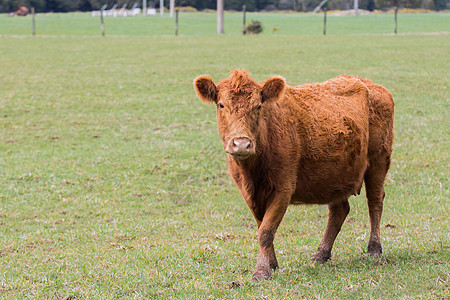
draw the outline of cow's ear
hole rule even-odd
[[[263,103],[266,102],[270,102],[277,101],[282,95],[285,89],[286,85],[285,79],[283,77],[279,76],[274,76],[265,81],[264,83],[261,92],[261,100]]]
[[[200,99],[204,102],[217,102],[218,91],[216,86],[210,76],[198,76],[194,81],[194,87],[197,94]]]

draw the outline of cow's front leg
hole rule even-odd
[[[258,237],[260,248],[260,252],[253,277],[253,280],[263,280],[268,279],[271,275],[271,269],[274,269],[278,267],[278,263],[276,257],[273,243],[276,231],[285,213],[289,203],[289,196],[282,194],[278,194],[268,201],[268,206],[265,211],[262,221],[259,226]]]

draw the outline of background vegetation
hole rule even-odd
[[[215,35],[214,13],[190,14],[179,37],[173,36],[173,20],[168,18],[107,18],[107,36],[101,39],[98,19],[82,14],[38,15],[38,36],[30,37],[30,18],[0,17],[0,299],[27,298],[74,299],[82,298],[259,299],[329,298],[350,299],[444,299],[450,297],[449,177],[449,59],[449,14],[400,15],[400,34],[392,35],[392,15],[348,17],[330,17],[329,36],[321,36],[321,18],[307,15],[257,14],[268,29],[258,36],[240,36],[240,18],[229,15],[225,36]],[[290,85],[322,81],[343,73],[367,77],[387,87],[393,94],[396,104],[395,142],[392,166],[386,184],[387,197],[382,222],[383,257],[371,258],[364,256],[369,234],[367,210],[364,195],[350,198],[351,212],[336,242],[331,261],[323,265],[311,264],[310,259],[318,244],[325,226],[327,211],[325,206],[291,206],[277,234],[275,245],[280,264],[272,279],[264,282],[251,282],[251,275],[258,252],[256,225],[248,209],[227,174],[225,156],[216,128],[214,107],[200,102],[193,91],[192,80],[200,74],[210,74],[216,81],[225,78],[230,69],[246,68],[259,82],[274,74],[284,75]],[[270,29],[275,24],[281,28],[276,33]]]

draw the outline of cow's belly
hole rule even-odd
[[[306,169],[298,175],[296,189],[291,199],[291,204],[326,204],[341,201],[348,198],[351,195],[359,194],[362,184],[364,175],[367,165],[366,159],[360,158],[352,167],[327,163],[310,163]]]

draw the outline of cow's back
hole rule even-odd
[[[359,193],[368,161],[367,157],[369,141],[369,110],[368,89],[359,79],[347,76],[341,76],[319,84],[313,84],[294,87],[287,89],[283,105],[288,108],[291,115],[291,121],[296,123],[301,146],[301,157],[298,169],[297,189],[291,203],[328,203],[331,197],[338,199],[347,197],[352,194]]]

